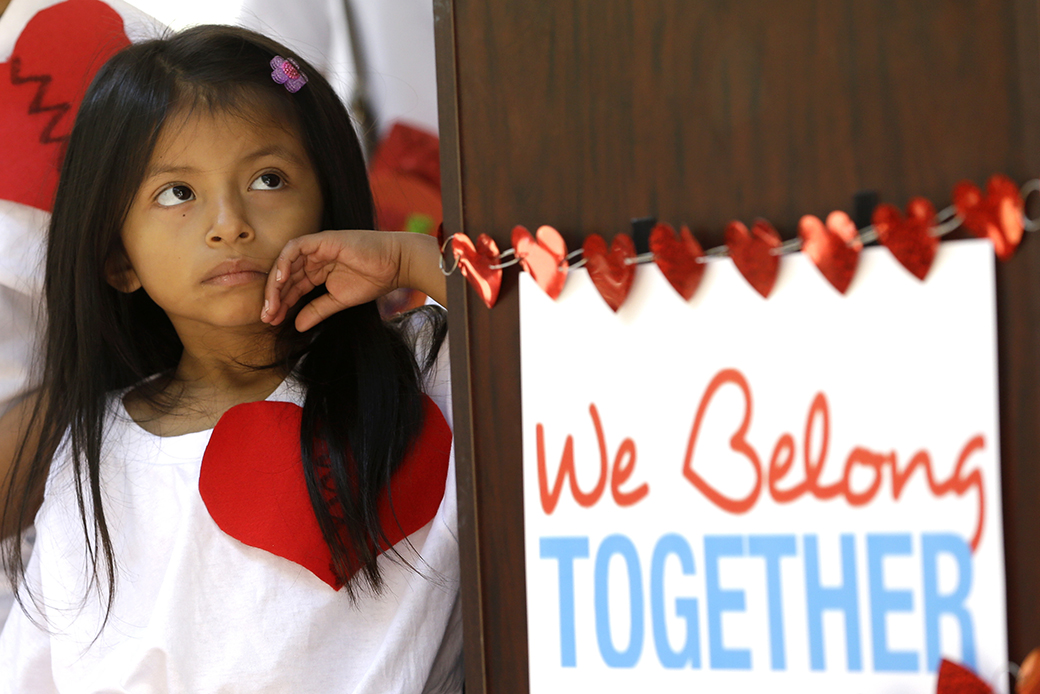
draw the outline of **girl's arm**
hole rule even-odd
[[[285,246],[271,270],[265,290],[265,305],[260,319],[273,325],[281,323],[292,306],[315,287],[325,284],[328,292],[304,307],[296,317],[295,326],[302,332],[312,327],[331,314],[349,307],[367,302],[398,288],[405,287],[423,292],[442,305],[446,302],[445,278],[439,268],[439,249],[435,237],[415,233],[351,230],[341,231],[326,231],[293,239]]]
[[[37,475],[38,483],[29,484],[29,466],[40,443],[40,427],[36,425],[30,433],[35,408],[40,404],[40,396],[37,392],[29,395],[13,406],[0,419],[0,511],[0,539],[9,537],[31,524],[43,500],[45,474]],[[20,506],[23,499],[29,504],[23,522],[19,517]],[[16,466],[16,459],[21,455],[21,464]]]

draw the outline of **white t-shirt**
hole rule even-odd
[[[31,616],[47,625],[43,631],[16,607],[0,637],[0,691],[12,693],[164,693],[357,692],[460,692],[462,687],[461,633],[454,455],[450,456],[444,496],[432,522],[395,547],[411,567],[384,554],[379,561],[386,587],[380,596],[362,590],[357,605],[298,564],[231,538],[215,524],[199,492],[200,464],[213,430],[160,438],[145,431],[128,416],[120,398],[113,398],[102,461],[105,508],[117,563],[116,598],[107,622],[96,641],[105,609],[87,581],[84,536],[76,502],[71,465],[54,462],[37,523],[37,540],[26,573],[40,604],[29,605]],[[452,426],[446,344],[425,389]],[[302,404],[302,393],[287,380],[267,399]]]

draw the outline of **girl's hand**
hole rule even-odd
[[[287,243],[270,271],[265,290],[265,301],[260,320],[275,325],[280,324],[294,305],[315,287],[325,284],[328,292],[304,306],[296,317],[295,326],[301,332],[309,329],[331,314],[349,307],[373,300],[397,288],[406,287],[422,291],[439,303],[445,303],[445,281],[438,267],[439,251],[434,237],[408,232],[347,231],[326,231],[297,238]]]

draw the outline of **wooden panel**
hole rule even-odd
[[[458,34],[460,118],[463,128],[463,183],[467,222],[505,238],[512,223],[554,223],[575,242],[589,231],[621,232],[629,218],[652,214],[671,222],[691,221],[716,238],[727,220],[762,215],[788,231],[801,214],[848,206],[853,191],[876,188],[886,200],[902,204],[910,194],[927,195],[943,206],[955,181],[1003,171],[1020,178],[1035,172],[1027,165],[1021,89],[1015,42],[1021,28],[1011,2],[919,2],[779,0],[760,2],[573,0],[569,2],[457,2],[456,24],[468,29]],[[1028,96],[1035,112],[1035,88]]]
[[[814,0],[481,0],[435,0],[446,229],[475,236],[483,231],[507,248],[512,225],[554,224],[574,248],[588,234],[627,231],[629,218],[648,216],[692,226],[705,244],[717,243],[728,219],[766,216],[789,238],[800,215],[850,207],[855,191],[877,189],[883,200],[903,205],[912,195],[926,195],[942,208],[957,180],[1003,172],[1021,181],[1040,173],[1040,40],[1036,0],[849,0],[822,3]],[[515,270],[507,270],[499,304],[489,312],[456,275],[450,284],[453,366],[466,392],[457,391],[456,423],[473,413],[472,426],[457,435],[467,631],[467,689],[472,692],[527,692],[522,520],[518,308]],[[1015,660],[1040,642],[1040,598],[1035,597],[1040,555],[1034,548],[1040,526],[1040,302],[1040,242],[1031,238],[1019,256],[998,271],[1002,425],[1011,651]]]
[[[1031,237],[1013,260],[997,267],[1000,378],[1001,444],[1005,542],[1008,596],[1009,648],[1011,660],[1020,663],[1027,652],[1040,645],[1040,520],[1040,280],[1040,239]],[[1021,101],[1007,107],[1017,111],[1024,135],[1022,139],[1026,169],[1020,177],[1036,176],[1040,171],[1040,105],[1037,92],[1040,87],[1040,42],[1037,35],[1038,3],[1034,0],[1021,0],[1014,4],[1018,30],[1016,37]],[[1030,207],[1031,216],[1038,216],[1040,205],[1034,198]]]
[[[1040,239],[1032,238],[1014,259],[998,268],[998,320],[999,334],[1002,481],[1008,597],[1009,643],[1011,660],[1019,663],[1028,651],[1040,645]]]
[[[475,423],[472,409],[470,360],[471,346],[468,324],[470,304],[462,278],[457,273],[447,279],[453,396],[454,444],[456,455],[456,474],[458,494],[458,529],[460,540],[461,598],[463,614],[465,669],[468,692],[492,691],[486,686],[484,648],[485,620],[483,609],[483,580],[478,563],[481,547],[481,529],[477,522],[473,433]],[[435,7],[435,33],[437,70],[443,215],[444,228],[463,232],[455,61],[454,12],[451,0],[447,0]],[[514,669],[521,669],[521,663],[514,663]]]

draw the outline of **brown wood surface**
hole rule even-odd
[[[627,231],[630,218],[650,216],[675,224],[688,223],[706,245],[718,243],[726,221],[765,216],[788,238],[801,214],[851,208],[852,194],[868,188],[898,206],[919,194],[944,207],[956,182],[1002,172],[1022,182],[1040,173],[1040,18],[1036,0],[832,0],[435,0],[445,222],[447,232],[488,233],[507,249],[512,225],[553,224],[574,249],[587,234]],[[506,271],[500,302],[489,312],[456,273],[449,283],[456,413],[468,692],[527,692],[526,625],[522,523],[518,300],[515,269]],[[1002,448],[1011,658],[1016,661],[1040,642],[1040,464],[1040,240],[1030,238],[1017,257],[998,270]]]

